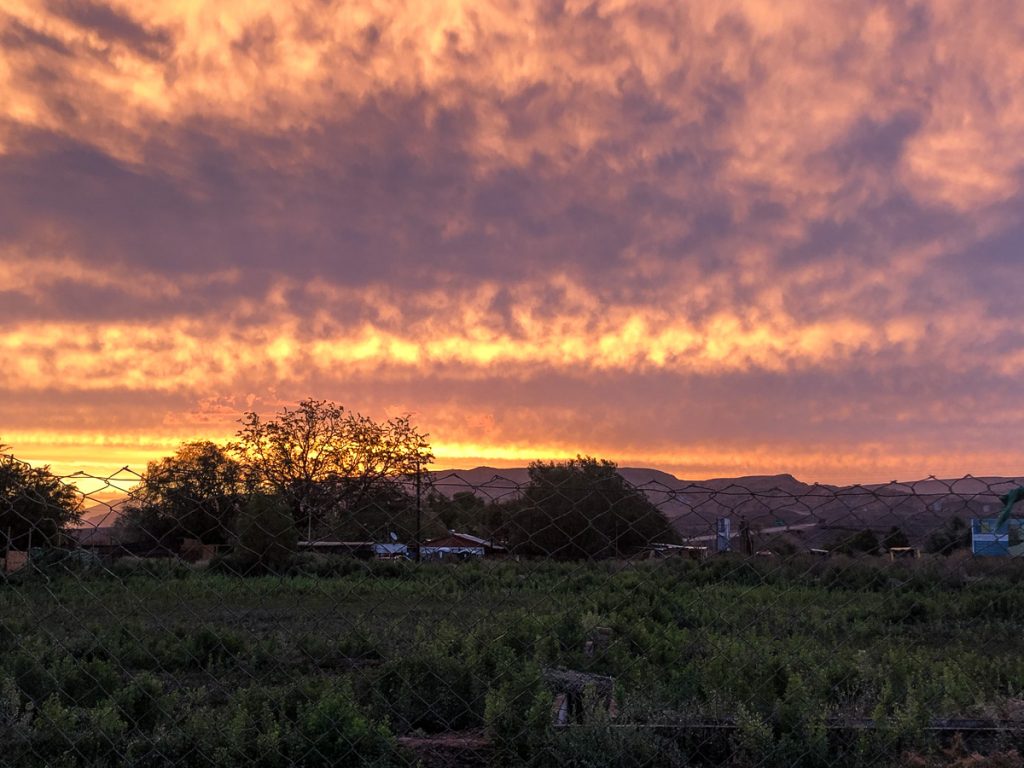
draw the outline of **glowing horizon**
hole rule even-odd
[[[995,450],[983,457],[980,471],[962,472],[963,457],[949,457],[934,472],[924,469],[933,465],[930,454],[906,451],[895,461],[879,453],[880,445],[866,462],[856,450],[826,455],[822,445],[804,451],[789,445],[780,452],[777,446],[762,445],[746,451],[730,451],[710,446],[698,446],[689,454],[626,452],[617,454],[599,446],[543,445],[482,445],[439,442],[431,445],[435,458],[430,471],[466,470],[484,466],[500,469],[524,467],[534,461],[564,461],[583,454],[611,460],[621,467],[648,468],[664,471],[686,481],[745,476],[790,474],[805,482],[844,485],[918,481],[932,477],[954,479],[968,475],[1015,477],[1021,474]],[[88,478],[133,477],[144,473],[148,462],[171,455],[182,443],[208,439],[222,445],[228,444],[234,435],[193,434],[174,437],[119,436],[19,435],[26,450],[15,454],[34,466],[48,465],[54,473],[65,477],[80,474]],[[835,461],[847,462],[849,468],[841,473],[830,469]]]

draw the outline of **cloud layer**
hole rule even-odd
[[[1010,437],[1024,423],[1017,382],[1024,366],[1023,173],[1024,163],[1024,12],[1018,3],[914,2],[803,3],[509,2],[84,2],[15,2],[0,18],[0,436],[22,453],[64,464],[144,462],[194,435],[228,436],[241,409],[277,407],[314,393],[378,416],[411,410],[450,464],[593,452],[632,463],[655,463],[684,475],[794,470],[816,480],[893,479],[940,473],[1018,472],[1024,453]]]

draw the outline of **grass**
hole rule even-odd
[[[927,727],[933,717],[1013,718],[1024,695],[1024,568],[1013,562],[764,559],[627,563],[482,562],[461,564],[364,563],[305,557],[282,576],[247,577],[161,564],[119,562],[101,571],[32,573],[0,585],[0,749],[14,765],[166,765],[416,764],[397,738],[484,728],[494,748],[487,761],[539,765],[700,764],[765,765],[896,765],[911,759],[943,760],[942,744]],[[575,701],[572,728],[554,730],[545,671],[556,668],[614,677],[617,714],[611,719],[605,701]],[[1004,755],[1024,741],[1024,730],[1013,728],[982,746]],[[834,725],[854,718],[871,719],[877,728],[855,734]],[[713,733],[693,728],[694,723],[729,725]]]

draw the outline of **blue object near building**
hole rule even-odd
[[[409,555],[408,546],[404,544],[393,542],[385,543],[373,543],[373,549],[375,556],[379,559],[408,559]]]
[[[972,545],[972,554],[980,556],[995,556],[999,557],[1014,556],[1019,555],[1021,537],[1020,533],[1021,521],[1014,519],[1008,520],[999,525],[996,517],[988,519],[971,519]]]
[[[716,551],[720,553],[729,552],[731,548],[731,519],[727,517],[723,518],[718,518],[716,524]]]

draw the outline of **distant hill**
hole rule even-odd
[[[881,536],[893,526],[899,527],[915,546],[922,546],[929,534],[955,517],[965,519],[996,516],[1002,507],[998,497],[1013,488],[1024,484],[1024,477],[972,477],[878,484],[839,486],[805,483],[788,474],[686,480],[654,468],[624,467],[618,470],[624,479],[642,492],[658,507],[685,539],[706,540],[712,538],[718,517],[732,518],[734,531],[744,519],[763,540],[779,534],[801,541],[807,546],[821,546],[846,533],[869,528]],[[482,466],[469,469],[438,470],[427,473],[427,484],[448,497],[465,490],[491,501],[513,499],[530,480],[527,467],[501,468]],[[116,522],[128,497],[88,506],[82,513],[83,525],[107,527]],[[1018,513],[1024,515],[1024,504]]]
[[[105,527],[114,525],[119,518],[125,504],[128,500],[127,496],[104,503],[97,503],[84,508],[82,512],[82,525],[92,527]]]
[[[900,528],[915,546],[922,546],[929,535],[955,517],[965,519],[996,516],[1002,507],[998,497],[1013,488],[1024,484],[1024,478],[974,477],[947,480],[935,479],[906,483],[839,486],[805,483],[788,474],[686,480],[657,469],[625,467],[618,470],[625,480],[643,492],[665,515],[684,538],[700,540],[713,537],[717,518],[729,516],[735,529],[744,520],[763,539],[779,534],[802,541],[808,546],[819,547],[844,534],[870,528],[881,537],[893,526]],[[490,500],[513,498],[529,479],[527,468],[473,468],[430,472],[432,486],[449,497],[460,491],[470,491]]]

